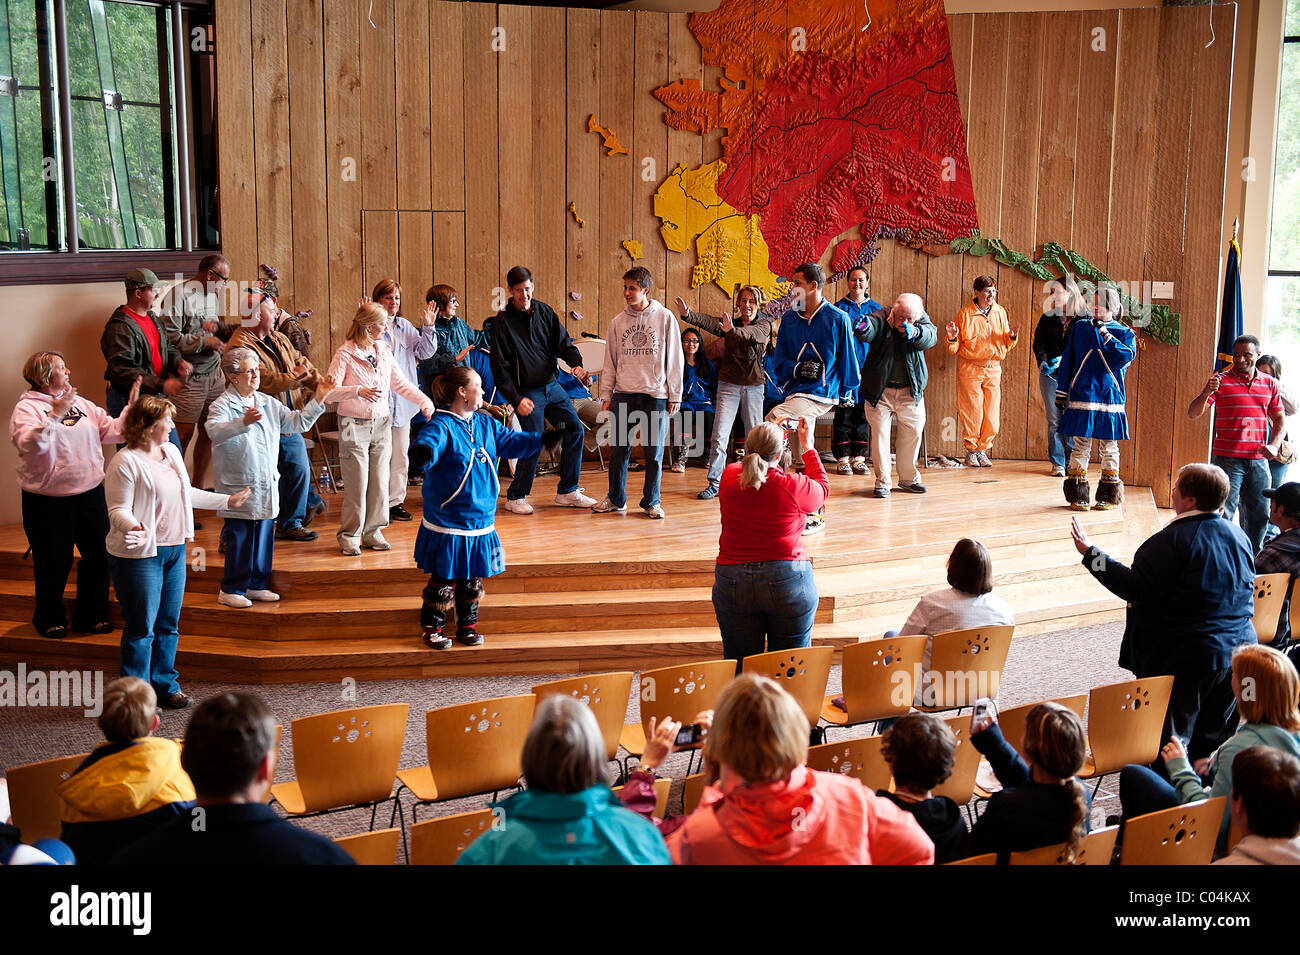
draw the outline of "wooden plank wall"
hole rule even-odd
[[[324,364],[341,340],[359,299],[380,278],[395,275],[404,286],[404,313],[418,317],[428,285],[444,281],[458,289],[462,315],[476,326],[497,308],[506,268],[525,263],[535,272],[537,295],[567,317],[570,333],[600,332],[622,307],[621,275],[632,263],[620,242],[640,240],[663,302],[682,294],[694,308],[725,309],[727,296],[715,288],[690,289],[692,256],[666,254],[653,213],[652,193],[678,162],[693,167],[720,157],[721,134],[671,131],[652,89],[691,76],[713,89],[722,70],[704,64],[685,15],[413,0],[378,0],[371,6],[340,0],[216,0],[223,246],[239,279],[251,279],[262,261],[280,267],[286,307],[312,308],[313,358]],[[1222,5],[1214,10],[1218,43],[1204,48],[1204,11],[1173,8],[1116,11],[972,14],[947,18],[982,231],[1026,252],[1052,239],[1077,250],[1118,280],[1175,282],[1174,308],[1183,313],[1183,346],[1147,344],[1128,376],[1132,438],[1121,449],[1124,480],[1153,486],[1164,505],[1175,468],[1208,452],[1208,419],[1188,422],[1182,410],[1202,385],[1214,349],[1234,13]],[[966,298],[975,275],[991,272],[1022,339],[1004,366],[1002,430],[994,455],[1044,459],[1046,434],[1030,340],[1041,308],[1042,285],[990,261],[925,255],[887,242],[871,267],[871,295],[888,303],[901,291],[920,291],[936,324],[944,325]],[[930,352],[927,436],[931,452],[958,453],[953,359],[941,346]],[[586,122],[593,113],[632,152],[609,158]],[[587,224],[582,228],[566,210],[571,201]],[[641,177],[651,160],[654,181]]]

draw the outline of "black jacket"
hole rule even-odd
[[[969,833],[960,809],[952,799],[942,796],[936,796],[920,802],[905,800],[887,790],[879,790],[876,795],[890,800],[901,809],[912,814],[935,845],[934,865],[940,865],[969,857],[971,853]]]
[[[136,376],[142,377],[141,394],[157,394],[163,392],[162,383],[165,378],[176,376],[176,367],[181,358],[180,352],[171,344],[168,333],[161,320],[151,312],[148,316],[158,328],[164,374],[160,376],[154,374],[148,341],[136,322],[126,311],[124,306],[119,306],[111,316],[101,336],[101,348],[107,363],[104,376],[111,386],[123,396],[129,395]]]
[[[923,313],[916,323],[917,337],[909,341],[888,323],[890,309],[884,308],[865,317],[852,329],[859,340],[871,343],[862,371],[859,399],[875,406],[879,402],[893,369],[896,349],[903,354],[910,388],[916,403],[921,402],[928,379],[928,371],[923,352],[938,342],[937,330],[927,313]]]
[[[1032,343],[1032,349],[1037,362],[1052,361],[1061,357],[1072,319],[1064,323],[1056,316],[1042,314],[1035,328]]]
[[[549,305],[534,299],[529,313],[520,312],[511,300],[496,316],[491,333],[491,367],[497,391],[512,405],[517,406],[525,391],[545,386],[556,379],[556,359],[562,359],[571,366],[581,366],[582,357],[555,312]]]
[[[116,865],[179,866],[189,868],[217,865],[242,866],[277,865],[354,865],[353,859],[332,840],[287,822],[268,806],[260,803],[199,807],[118,852],[111,861]]]

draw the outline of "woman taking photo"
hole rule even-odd
[[[771,320],[758,316],[764,301],[764,293],[757,286],[743,286],[737,295],[735,321],[729,316],[718,318],[691,311],[683,297],[676,298],[676,306],[683,321],[723,338],[724,344],[723,358],[717,372],[715,406],[707,485],[696,497],[706,500],[716,497],[727,456],[733,427],[738,412],[746,435],[761,422],[766,412],[764,401],[766,381],[764,359],[773,336]]]
[[[180,690],[175,664],[179,618],[186,580],[185,543],[193,539],[193,506],[213,510],[240,507],[252,493],[249,486],[230,496],[192,488],[179,451],[169,442],[174,405],[159,396],[143,396],[127,410],[123,427],[124,449],[114,456],[108,467],[105,486],[110,526],[106,541],[110,569],[124,621],[121,649],[121,676],[135,676],[153,685],[161,706],[180,710],[193,701]]]
[[[108,634],[108,564],[103,542],[109,527],[105,500],[103,444],[120,443],[126,413],[139,396],[141,380],[137,377],[122,415],[115,419],[74,390],[63,356],[57,352],[39,352],[25,362],[22,373],[30,389],[20,397],[11,417],[10,434],[19,456],[18,477],[21,492],[23,525],[32,553],[35,582],[33,625],[41,636],[63,638],[68,632],[64,594],[75,545],[80,555],[73,631]]]
[[[300,411],[291,411],[275,397],[260,392],[260,360],[253,350],[239,347],[225,351],[220,365],[229,387],[213,404],[205,426],[212,443],[215,487],[218,492],[229,493],[250,486],[254,492],[243,505],[218,512],[224,518],[225,566],[218,603],[235,608],[250,608],[252,601],[274,602],[280,597],[269,589],[274,546],[274,519],[281,508],[276,466],[282,434],[299,434],[308,430],[324,410],[322,399],[331,389],[328,377],[319,380],[314,398]]]
[[[798,424],[805,474],[791,472],[784,430],[771,422],[759,423],[747,436],[743,462],[728,466],[722,474],[719,493],[722,526],[713,590],[713,602],[723,642],[724,657],[737,660],[737,673],[745,655],[808,646],[818,598],[811,562],[801,540],[806,515],[820,510],[829,494],[829,481],[812,441],[813,419],[799,418]]]
[[[436,308],[431,302],[424,310],[421,328],[417,330],[401,313],[401,288],[394,279],[383,279],[373,288],[371,300],[384,307],[390,324],[383,340],[391,349],[395,365],[411,383],[418,383],[418,362],[432,357],[437,351],[438,341],[435,329]],[[419,410],[418,404],[391,390],[388,397],[390,421],[392,430],[388,493],[389,521],[411,521],[413,516],[403,507],[409,483],[409,452],[411,421]],[[371,301],[364,298],[360,304]]]
[[[720,695],[703,751],[710,784],[697,808],[667,840],[673,863],[704,865],[765,864],[805,865],[836,864],[922,865],[934,862],[934,846],[913,815],[878,797],[853,777],[807,769],[806,763],[809,740],[808,721],[799,703],[774,680],[746,673],[728,684]]]
[[[390,424],[389,390],[393,390],[416,405],[427,421],[433,415],[433,403],[400,371],[384,338],[390,317],[383,305],[365,302],[358,308],[342,346],[335,353],[326,377],[336,383],[327,400],[337,404],[340,430],[340,461],[345,489],[338,538],[342,555],[359,556],[362,546],[380,551],[391,549],[381,530],[389,523],[389,489],[392,428]]]

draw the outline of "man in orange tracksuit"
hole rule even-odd
[[[975,295],[971,303],[965,304],[946,328],[947,345],[949,352],[958,355],[957,382],[957,402],[966,453],[966,467],[991,467],[988,451],[999,430],[1001,361],[1017,341],[1019,326],[1010,327],[1005,309],[996,302],[996,282],[990,275],[980,275],[972,283]]]

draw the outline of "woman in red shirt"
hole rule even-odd
[[[746,655],[808,646],[818,598],[811,562],[801,540],[805,516],[822,508],[829,493],[829,483],[818,453],[813,448],[813,420],[800,417],[798,425],[805,475],[788,470],[789,453],[783,428],[767,421],[757,426],[746,437],[744,461],[726,467],[721,480],[719,494],[722,529],[713,590],[713,600],[726,658],[737,660],[737,670]]]

